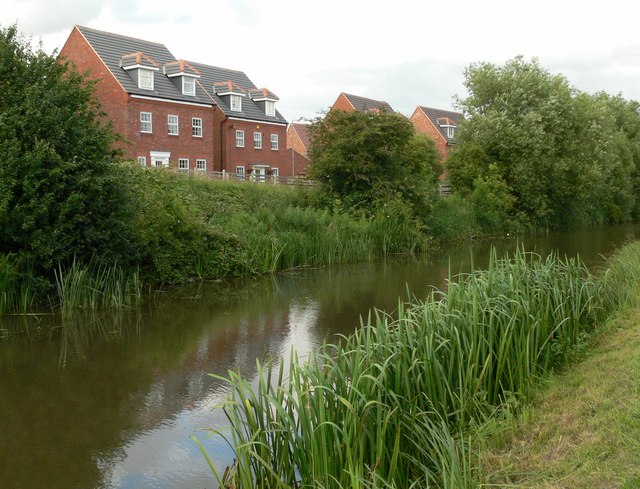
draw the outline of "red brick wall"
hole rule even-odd
[[[253,164],[261,164],[279,168],[280,176],[291,176],[291,169],[290,152],[287,151],[286,126],[250,121],[228,119],[222,124],[223,156],[223,167],[231,173],[235,173],[236,166],[244,165],[247,175]],[[236,130],[244,130],[245,148],[236,148]],[[254,132],[262,132],[262,149],[254,149]],[[278,150],[271,150],[271,134],[278,134]]]
[[[331,108],[333,110],[342,110],[347,112],[351,112],[355,110],[354,108],[342,92],[334,103]]]
[[[439,131],[428,118],[420,108],[417,108],[410,119],[415,128],[416,132],[429,136],[434,142],[443,166],[443,171],[440,176],[440,180],[446,180],[447,176],[445,161],[449,153],[451,146],[447,144],[447,142]]]
[[[214,158],[214,126],[212,110],[207,107],[201,107],[173,104],[169,102],[154,101],[142,99],[131,98],[128,104],[128,116],[127,123],[130,128],[128,139],[131,143],[126,156],[133,159],[144,155],[147,159],[147,164],[151,164],[150,151],[157,151],[170,152],[170,167],[178,169],[178,158],[189,158],[189,169],[196,170],[196,159],[206,159],[207,170],[213,170],[215,165]],[[152,133],[140,133],[140,111],[152,112]],[[177,115],[179,124],[179,135],[168,135],[168,115]],[[202,137],[192,137],[192,121],[194,117],[202,119]]]
[[[410,119],[415,128],[417,133],[425,134],[431,138],[434,142],[441,159],[443,161],[445,160],[450,148],[447,144],[447,142],[439,131],[426,116],[423,111],[418,108],[416,110]]]
[[[289,149],[293,148],[295,151],[301,155],[306,156],[308,152],[308,149],[303,142],[297,130],[294,125],[289,125],[287,132],[287,148]]]
[[[89,78],[99,80],[96,87],[96,94],[109,119],[113,122],[115,131],[127,138],[127,126],[125,122],[127,118],[127,105],[128,96],[119,83],[113,76],[78,30],[75,27],[60,53],[60,58],[72,61],[80,73],[90,72]]]

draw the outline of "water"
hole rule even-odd
[[[233,461],[232,452],[220,438],[210,438],[204,429],[225,427],[225,418],[218,406],[227,398],[225,383],[207,374],[225,375],[229,368],[238,369],[248,378],[255,377],[257,359],[285,359],[292,346],[304,355],[337,333],[348,334],[358,325],[360,316],[377,307],[391,312],[408,291],[422,297],[434,286],[443,287],[449,274],[469,270],[472,261],[477,269],[487,264],[489,243],[453,247],[423,259],[400,257],[382,263],[349,265],[241,281],[230,287],[215,283],[162,290],[139,310],[116,316],[78,317],[65,321],[48,315],[0,319],[0,364],[0,488],[107,488],[111,489],[148,488],[200,489],[217,487],[191,435],[198,436],[219,468]],[[588,265],[597,267],[612,250],[640,230],[640,226],[630,225],[526,238],[523,245],[544,255],[553,250],[572,256],[579,253]],[[519,240],[508,238],[493,242],[500,253],[514,251]]]

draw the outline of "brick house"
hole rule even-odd
[[[342,92],[331,107],[330,110],[342,110],[347,112],[356,111],[365,112],[369,111],[374,112],[378,112],[383,111],[389,113],[394,113],[394,111],[388,103],[383,101],[379,101],[363,97]]]
[[[97,79],[96,94],[116,131],[124,137],[122,145],[125,157],[136,160],[143,166],[164,166],[192,172],[226,171],[242,177],[251,173],[260,180],[268,175],[290,175],[291,167],[286,148],[286,121],[274,107],[279,98],[267,89],[258,89],[243,72],[176,59],[164,45],[75,25],[59,56],[72,62],[80,72],[90,72],[90,78]]]
[[[434,142],[443,164],[455,142],[455,137],[458,125],[462,117],[461,113],[419,106],[418,105],[410,119],[417,132],[429,136]]]
[[[295,174],[297,175],[304,174],[304,172],[309,163],[308,153],[311,145],[307,129],[309,125],[301,123],[292,123],[288,125],[287,134],[287,147],[292,163],[295,167]]]

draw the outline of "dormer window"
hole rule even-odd
[[[455,134],[455,131],[456,127],[454,126],[448,126],[446,127],[447,137],[450,139],[454,138]]]
[[[158,65],[152,59],[140,52],[137,52],[129,54],[123,55],[120,60],[120,65],[125,71],[130,72],[131,77],[134,82],[137,81],[137,85],[139,89],[148,90],[154,90],[154,72],[159,70]]]
[[[181,88],[181,94],[189,96],[196,96],[196,79],[201,77],[201,72],[184,60],[176,60],[163,65],[164,73],[168,78],[173,79],[176,88]]]
[[[277,96],[265,88],[256,88],[250,90],[249,93],[250,98],[263,110],[266,116],[272,117],[276,116],[275,104],[279,99]]]
[[[275,116],[275,101],[267,100],[265,102],[265,114],[268,116]]]
[[[195,79],[191,77],[183,76],[182,79],[182,92],[184,95],[195,96],[196,85],[195,84]]]
[[[154,90],[154,78],[152,70],[144,69],[140,68],[138,71],[138,87],[141,89],[150,90]]]
[[[232,111],[241,112],[242,110],[242,99],[240,95],[231,94],[230,99],[230,108]]]

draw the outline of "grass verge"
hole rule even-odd
[[[482,487],[573,488],[616,488],[627,489],[640,488],[640,309],[632,309],[613,321],[596,338],[582,360],[555,377],[543,388],[536,392],[532,403],[520,417],[485,427],[484,434],[478,438],[480,445],[478,459],[484,476]]]

